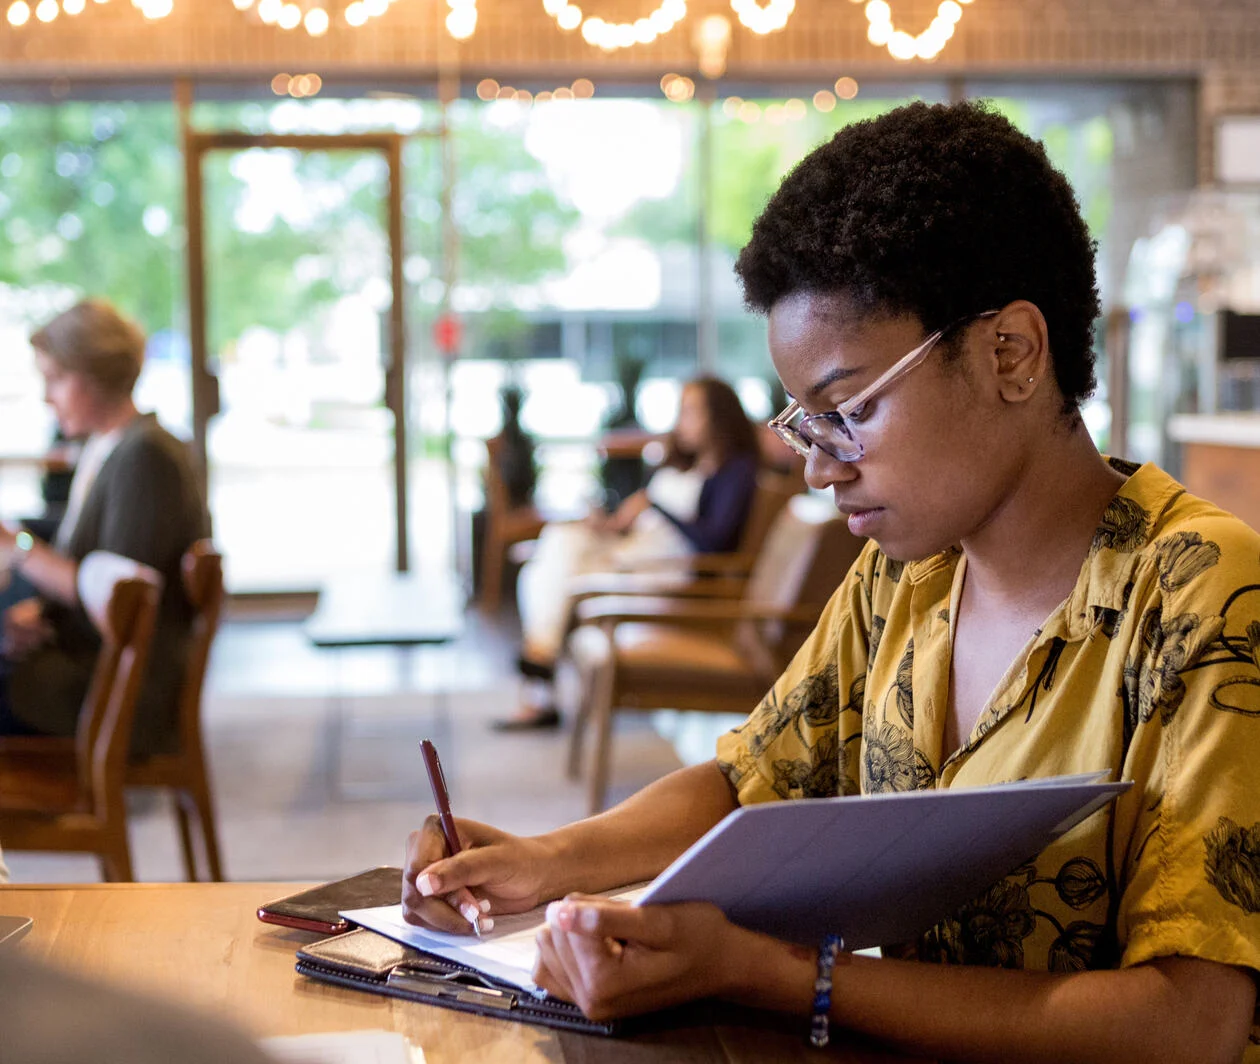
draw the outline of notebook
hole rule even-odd
[[[766,803],[737,809],[688,849],[650,884],[606,895],[641,905],[703,900],[717,905],[735,924],[812,946],[827,932],[839,932],[850,950],[912,940],[1128,789],[1132,782],[1106,782],[1107,772],[1026,780],[982,787]],[[531,991],[537,929],[545,920],[545,906],[517,916],[497,917],[495,929],[480,941],[470,935],[448,935],[406,924],[399,905],[342,912],[349,922]]]

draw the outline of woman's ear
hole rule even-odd
[[[1046,378],[1053,375],[1046,322],[1039,308],[1029,301],[1019,300],[1006,305],[994,318],[985,320],[985,344],[989,350],[989,360],[999,396],[1007,402],[1025,402],[1045,385]]]

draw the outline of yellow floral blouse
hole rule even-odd
[[[1108,769],[1136,786],[924,935],[912,949],[923,960],[1061,971],[1128,966],[1177,953],[1260,971],[1260,563],[1260,533],[1188,492],[1159,468],[1112,461],[1129,478],[1105,511],[1073,593],[1046,621],[1001,681],[964,746],[941,763],[951,657],[950,612],[961,555],[953,550],[908,565],[888,559],[871,542],[846,577],[808,641],[747,721],[718,741],[718,761],[743,804],[784,799],[984,785],[1002,781]],[[1247,1060],[1260,1062],[1259,1028]]]

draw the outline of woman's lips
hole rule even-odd
[[[853,535],[862,537],[871,535],[871,530],[884,511],[884,507],[858,508],[843,506],[840,511],[846,514],[848,528]]]

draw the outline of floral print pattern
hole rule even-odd
[[[719,762],[742,803],[839,793],[892,794],[933,787],[967,787],[1056,773],[1105,771],[1136,783],[1130,791],[1065,834],[1015,872],[936,924],[908,948],[926,960],[1074,972],[1210,950],[1214,959],[1260,972],[1260,789],[1251,780],[1260,755],[1260,535],[1185,491],[1153,466],[1113,464],[1131,477],[1102,515],[1076,587],[1034,636],[1023,665],[1012,669],[963,749],[940,761],[951,654],[948,605],[957,563],[955,550],[896,567],[871,543],[796,660],[748,722],[719,742]],[[1165,920],[1170,896],[1195,920]]]
[[[1162,543],[1156,555],[1159,572],[1159,583],[1164,592],[1173,592],[1187,585],[1196,578],[1218,563],[1221,553],[1220,548],[1216,543],[1204,540],[1198,532],[1178,532]]]
[[[913,737],[891,723],[884,723],[874,733],[865,736],[862,776],[863,793],[891,793],[908,791],[916,789],[917,772]]]
[[[1223,815],[1214,830],[1205,837],[1205,869],[1209,881],[1225,900],[1249,914],[1260,913],[1260,822],[1246,829]]]

